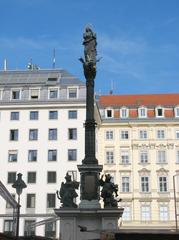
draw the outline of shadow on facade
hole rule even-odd
[[[52,238],[50,238],[39,236],[28,236],[26,237],[19,237],[18,240],[52,240]],[[7,234],[0,233],[0,240],[16,240],[16,237],[11,236]]]

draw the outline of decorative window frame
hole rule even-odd
[[[51,100],[55,99],[58,99],[59,97],[59,87],[54,87],[56,86],[52,87],[48,87],[48,99],[53,99]],[[57,90],[57,98],[50,98],[50,90],[54,90],[52,89]]]
[[[150,222],[152,218],[151,206],[151,202],[141,202],[141,206],[140,207],[141,211],[140,216],[142,222]],[[148,208],[149,208],[149,219],[142,219],[142,215],[143,217],[144,212],[142,212],[143,207]]]
[[[1,88],[0,89],[0,100],[2,100],[3,94],[3,90],[5,89]]]
[[[40,98],[40,92],[41,88],[39,87],[33,87],[29,88],[29,100],[33,100],[33,101],[41,99]],[[33,90],[38,90],[38,98],[33,98],[35,99],[31,98],[31,91]]]
[[[106,130],[105,131],[105,140],[108,141],[113,141],[114,139],[114,130],[110,129]],[[112,132],[112,138],[107,138],[107,133],[109,133]],[[111,136],[111,134],[108,135]]]
[[[164,118],[165,116],[165,111],[164,107],[163,107],[159,105],[159,107],[158,105],[155,109],[155,114],[156,118]],[[160,117],[158,114],[158,110],[161,109],[162,110],[162,114]]]
[[[114,165],[115,163],[115,152],[113,147],[106,147],[105,150],[105,159],[104,157],[105,161],[105,165]],[[107,159],[107,152],[111,152],[113,156],[112,155],[112,159],[111,156],[109,156],[110,158],[111,159]]]
[[[129,117],[129,109],[126,107],[124,106],[120,108],[120,117],[121,119],[125,119]],[[126,113],[124,117],[122,113],[123,113],[124,110]]]
[[[78,99],[79,97],[79,87],[77,86],[68,86],[67,89],[67,99],[73,99],[71,100],[75,99]],[[69,97],[70,89],[75,89],[76,91],[76,97],[73,98]]]
[[[179,118],[179,105],[174,108],[175,118]]]
[[[114,109],[110,108],[106,108],[105,111],[105,117],[109,119],[114,117]],[[111,113],[111,117],[109,117],[107,113],[110,109]]]
[[[10,100],[13,101],[17,101],[21,100],[22,94],[22,88],[12,88],[11,91],[10,96]],[[19,90],[19,99],[13,99],[12,96],[12,92],[17,90],[18,90]]]
[[[144,106],[140,106],[138,109],[138,117],[141,118],[147,118],[147,108]],[[144,110],[145,112],[145,116],[141,115],[141,110]]]

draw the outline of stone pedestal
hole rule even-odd
[[[62,208],[58,209],[55,209],[55,211],[56,215],[60,217],[60,235],[59,239],[62,240],[79,240],[100,239],[100,233],[106,231],[110,230],[114,231],[118,230],[118,221],[121,216],[122,218],[122,214],[124,209],[123,208],[95,209],[71,209],[73,208],[67,209]],[[81,226],[81,228],[85,231],[80,231],[80,227],[79,226]]]

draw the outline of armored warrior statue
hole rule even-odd
[[[104,175],[102,175],[101,179],[99,181],[100,186],[102,186],[103,187],[101,193],[101,197],[103,198],[104,206],[105,207],[117,207],[117,202],[121,201],[121,199],[117,200],[114,198],[114,194],[115,192],[115,197],[119,196],[118,195],[118,185],[111,182],[111,176],[110,174],[106,174],[105,177],[105,182],[103,179]]]
[[[71,177],[71,175],[70,175],[67,173],[65,177],[66,181],[66,183],[62,182],[61,185],[60,191],[56,191],[57,197],[61,202],[62,203],[62,207],[68,207],[77,208],[77,206],[74,200],[78,195],[75,190],[76,188],[77,190],[79,186],[79,182],[73,180],[72,182]]]

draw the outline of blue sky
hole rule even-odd
[[[98,47],[97,45],[98,56],[102,58],[97,67],[97,75],[95,81],[95,91],[102,94],[108,94],[112,86],[114,94],[166,93],[179,93],[179,0],[78,0],[0,0],[0,68],[2,69],[3,63],[3,59],[7,57],[9,69],[25,69],[30,59],[42,69],[52,68],[52,56],[53,48],[56,48],[56,67],[65,69],[82,80],[84,81],[82,65],[77,59],[83,55],[82,37],[84,29],[87,24],[91,24],[97,35]]]

